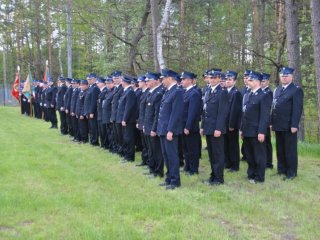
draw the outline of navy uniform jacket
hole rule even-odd
[[[76,105],[76,114],[78,117],[83,116],[85,116],[84,105],[86,96],[88,92],[88,89],[87,89],[83,91],[80,91],[78,97]]]
[[[146,107],[146,102],[149,91],[149,89],[144,90],[146,91],[142,91],[142,93],[139,100],[141,101],[137,102],[137,106],[139,103],[138,110],[138,118],[137,122],[138,124],[138,128],[139,130],[143,130],[144,122]]]
[[[71,100],[73,92],[73,89],[71,85],[70,85],[67,90],[64,96],[64,109],[70,111],[71,105]]]
[[[52,108],[55,108],[56,104],[56,99],[57,87],[51,87],[53,86],[49,87],[48,87],[45,92],[45,103],[47,108],[51,108],[51,105],[55,106]]]
[[[84,100],[84,115],[87,116],[90,114],[92,114],[96,115],[97,109],[97,102],[98,96],[100,92],[99,88],[95,85],[97,84],[92,84],[88,89],[86,96]],[[96,117],[95,115],[94,117]]]
[[[302,89],[298,86],[291,82],[283,92],[281,86],[277,87],[274,94],[272,105],[272,109],[271,120],[272,130],[277,131],[290,131],[292,127],[294,128],[298,128],[303,109],[303,99],[304,95]]]
[[[228,100],[229,108],[226,119],[227,129],[232,128],[238,130],[240,129],[241,118],[242,112],[242,96],[241,94],[236,87],[232,87],[228,93]]]
[[[243,98],[245,94],[250,92],[251,91],[250,88],[249,88],[245,86],[246,87],[244,87],[240,89],[240,92],[242,96]]]
[[[64,96],[67,90],[67,86],[64,84],[59,87],[58,88],[56,96],[56,108],[59,112],[61,107],[64,107]]]
[[[117,114],[119,102],[119,100],[123,92],[123,89],[122,85],[117,86],[119,87],[115,87],[114,94],[112,100],[112,110],[110,120],[112,122],[116,121]]]
[[[45,97],[47,89],[43,89],[41,92],[40,99],[40,104],[41,106],[46,107],[46,104]]]
[[[183,93],[182,89],[175,85],[170,88],[172,89],[166,91],[163,96],[161,102],[158,119],[157,132],[158,136],[163,136],[172,131],[174,135],[182,134],[182,123],[183,101]]]
[[[105,96],[105,98],[102,103],[102,123],[105,124],[110,123],[110,121],[112,110],[112,100],[115,93],[115,87],[112,87],[114,88],[108,90]]]
[[[138,88],[134,90],[136,97],[136,118],[138,121],[140,106],[140,99],[142,95],[142,89],[140,88]]]
[[[183,105],[182,124],[183,128],[187,129],[192,132],[198,132],[199,130],[199,123],[201,115],[201,107],[202,109],[201,102],[201,96],[197,88],[192,87],[192,88],[187,91],[184,92],[183,97]]]
[[[268,101],[268,95],[264,93],[264,91],[260,88],[254,93],[249,93],[247,100],[243,104],[243,111],[241,125],[241,129],[243,137],[256,137],[261,134],[267,135],[267,129],[269,125],[270,105]]]
[[[102,108],[102,105],[106,95],[108,91],[107,87],[106,87],[101,91],[100,92],[98,96],[97,103],[97,120],[102,120],[102,115],[103,117],[102,110],[103,112]]]
[[[268,103],[269,105],[272,106],[273,97],[273,93],[270,87],[266,87],[268,88],[263,89],[264,93],[267,94]],[[269,123],[270,124],[271,122],[271,108],[270,106]]]
[[[215,130],[219,130],[223,134],[227,133],[226,132],[226,119],[228,108],[228,92],[219,85],[218,85],[212,93],[210,88],[209,92],[208,90],[208,95],[207,99],[204,103],[202,126],[204,133],[204,135],[213,135]]]
[[[160,85],[151,92],[148,92],[146,99],[145,109],[144,118],[141,123],[143,126],[145,136],[146,135],[150,135],[151,131],[155,132],[157,131],[158,121],[159,112],[164,90],[161,85]]]
[[[71,88],[73,89],[70,103],[70,113],[76,113],[77,100],[79,96],[80,90],[80,88]]]
[[[136,121],[136,97],[135,93],[132,88],[133,87],[129,87],[125,90],[124,90],[122,95],[119,100],[118,110],[116,119],[116,123],[120,123],[123,121],[125,121],[127,123],[135,123]]]
[[[40,103],[41,95],[42,90],[40,86],[36,86],[34,89],[35,94],[34,97],[34,103]]]

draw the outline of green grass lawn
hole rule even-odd
[[[246,164],[242,161],[240,173],[225,173],[225,184],[217,187],[203,185],[201,181],[209,177],[209,165],[206,151],[203,152],[203,158],[200,163],[200,172],[198,176],[187,177],[182,173],[182,187],[174,191],[167,191],[158,186],[162,179],[150,179],[143,174],[147,170],[134,166],[141,161],[138,153],[135,163],[121,164],[118,157],[98,148],[71,142],[69,137],[59,135],[59,131],[48,129],[49,123],[20,115],[18,108],[8,108],[0,107],[0,239],[155,239],[319,239],[320,235],[320,145],[299,144],[299,168],[298,177],[293,181],[282,181],[281,177],[275,176],[276,170],[267,170],[265,183],[253,185],[246,180]]]

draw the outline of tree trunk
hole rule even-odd
[[[34,1],[34,9],[33,9],[35,20],[35,30],[33,35],[35,43],[33,46],[36,46],[37,52],[37,57],[35,65],[35,74],[36,78],[40,79],[42,76],[41,77],[42,67],[42,59],[41,42],[41,32],[40,27],[41,21],[40,17],[41,17],[39,12],[41,4],[39,0],[35,0],[37,1]]]
[[[186,69],[186,57],[185,48],[186,44],[185,31],[185,19],[186,11],[185,4],[185,0],[180,0],[180,22],[179,41],[179,64],[180,72]]]
[[[258,56],[264,56],[264,33],[265,5],[265,0],[253,0],[253,49],[257,54],[255,61],[257,66],[261,69],[263,68],[263,58]]]
[[[68,0],[66,5],[67,21],[67,66],[68,72],[67,74],[68,78],[72,78],[72,42],[72,38],[71,21],[71,14],[72,0]]]
[[[132,41],[129,48],[129,56],[128,61],[129,69],[129,73],[134,74],[136,73],[135,66],[136,65],[134,65],[137,53],[137,50],[138,44],[142,37],[145,35],[144,32],[147,22],[148,17],[150,12],[150,1],[148,0],[146,1],[145,10],[143,16],[141,20],[138,32],[137,32]]]
[[[317,95],[318,124],[318,143],[320,143],[320,10],[320,1],[318,0],[310,0],[311,12],[312,32],[313,40],[314,56],[314,60],[316,73]]]
[[[47,15],[46,19],[47,31],[47,40],[48,54],[49,68],[53,74],[54,71],[55,72],[52,68],[53,64],[52,63],[52,47],[51,36],[52,32],[51,27],[50,10],[50,1],[47,1],[48,6],[47,7]]]
[[[166,2],[164,10],[162,19],[160,24],[158,28],[157,29],[157,55],[160,68],[161,69],[167,68],[166,67],[163,55],[163,32],[167,23],[168,23],[169,17],[169,13],[171,4],[171,0],[166,0]]]
[[[152,25],[152,30],[153,48],[153,54],[154,70],[159,73],[160,69],[157,57],[157,36],[158,18],[158,5],[156,0],[150,0],[151,7]]]
[[[294,82],[298,84],[302,87],[301,73],[300,56],[300,43],[299,39],[298,18],[298,0],[286,0],[285,2],[286,22],[287,40],[288,60],[289,66],[295,69],[293,76],[294,76]],[[304,114],[302,114],[300,125],[300,131],[298,132],[298,136],[299,140],[304,141]]]
[[[275,1],[276,5],[275,7],[276,11],[276,15],[277,33],[277,37],[278,35],[277,42],[277,57],[276,61],[277,63],[277,67],[274,74],[275,76],[275,82],[276,86],[278,86],[280,81],[279,76],[279,68],[280,68],[285,47],[286,40],[285,21],[284,1]]]

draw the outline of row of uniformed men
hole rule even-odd
[[[297,174],[297,146],[296,134],[302,110],[303,94],[301,89],[292,82],[293,69],[284,66],[280,73],[282,85],[275,90],[274,97],[268,85],[270,75],[247,70],[244,74],[245,87],[239,92],[235,86],[237,79],[237,72],[229,71],[224,76],[220,69],[212,69],[205,72],[204,77],[207,86],[201,90],[196,85],[196,75],[186,71],[180,75],[173,71],[166,69],[160,74],[150,72],[136,80],[127,74],[123,76],[119,70],[105,79],[92,74],[88,75],[86,80],[59,78],[59,88],[44,86],[44,101],[40,101],[39,105],[47,108],[48,119],[52,122],[52,127],[56,127],[55,109],[59,110],[62,134],[71,134],[76,142],[98,145],[122,156],[125,161],[134,161],[136,144],[141,151],[142,165],[148,165],[151,176],[164,176],[164,162],[167,170],[164,184],[168,190],[181,186],[179,167],[182,159],[186,160],[184,169],[189,176],[198,173],[201,150],[201,140],[200,133],[206,136],[207,147],[211,166],[211,174],[206,183],[212,185],[224,184],[224,168],[228,168],[230,172],[238,171],[240,158],[239,145],[239,130],[243,140],[243,153],[248,163],[247,175],[250,182],[254,183],[263,182],[266,167],[272,167],[272,149],[270,137],[270,124],[276,133],[278,168],[278,174],[285,174],[285,179],[293,179]]]

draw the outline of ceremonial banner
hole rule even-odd
[[[19,94],[20,88],[19,90],[20,86],[19,87],[20,83],[20,75],[18,71],[16,74],[16,77],[11,91],[11,95],[19,101]]]
[[[30,71],[29,73],[24,84],[24,86],[22,92],[25,96],[26,98],[30,99],[31,97],[32,88],[31,87],[32,77]]]

